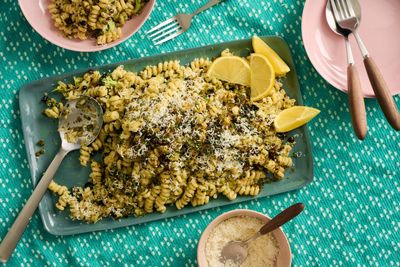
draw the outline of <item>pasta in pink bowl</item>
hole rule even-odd
[[[50,42],[58,46],[69,50],[81,52],[92,52],[104,50],[115,46],[126,40],[139,30],[149,16],[155,4],[155,0],[118,0],[111,4],[109,0],[99,0],[95,1],[91,0],[75,2],[63,0],[19,0],[19,4],[23,14],[31,26],[44,38]]]

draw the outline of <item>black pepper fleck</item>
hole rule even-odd
[[[36,152],[35,151],[35,155],[37,158],[41,156],[45,153],[45,150],[42,148]]]
[[[85,187],[93,188],[93,183],[89,181],[90,182],[85,183],[84,187],[87,188]]]
[[[40,139],[37,143],[37,145],[43,147],[45,145],[45,141],[42,139]]]
[[[41,98],[41,102],[46,103],[48,101],[49,97],[48,98],[48,93],[44,93],[43,97]]]
[[[69,17],[64,20],[64,21],[67,25],[71,25],[73,22],[71,18]]]

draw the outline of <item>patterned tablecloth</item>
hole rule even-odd
[[[369,134],[364,142],[357,141],[352,131],[346,95],[329,85],[315,71],[306,55],[301,38],[301,18],[304,2],[300,0],[229,0],[196,17],[191,29],[184,35],[160,47],[155,47],[147,40],[145,32],[158,22],[179,12],[189,12],[207,0],[159,0],[150,18],[139,32],[122,44],[106,51],[95,53],[79,53],[67,51],[51,44],[40,37],[29,25],[23,16],[16,0],[4,0],[0,7],[0,233],[2,239],[32,190],[32,186],[19,117],[18,96],[19,88],[27,82],[57,74],[107,63],[237,39],[248,38],[254,35],[280,35],[288,42],[293,54],[305,103],[321,110],[321,114],[309,124],[314,155],[315,177],[311,184],[297,191],[170,219],[119,229],[65,237],[53,236],[44,231],[38,212],[33,217],[8,265],[13,266],[113,266],[120,264],[135,266],[195,266],[197,243],[202,232],[210,221],[221,213],[238,208],[247,208],[274,215],[294,202],[305,202],[306,208],[301,216],[284,226],[292,249],[294,266],[354,266],[358,265],[375,266],[399,265],[400,259],[400,184],[400,134],[391,129],[385,120],[376,100],[366,99],[369,128]],[[400,97],[395,99],[400,105]]]

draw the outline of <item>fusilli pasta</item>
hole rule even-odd
[[[148,0],[81,0],[77,1],[61,0],[51,0],[48,9],[55,26],[68,38],[75,38],[84,40],[94,36],[98,45],[106,44],[114,41],[118,39],[122,36],[122,28],[126,22],[133,16],[139,13]]]
[[[81,147],[79,161],[85,167],[88,163],[92,170],[87,184],[83,187],[76,187],[69,190],[52,182],[48,188],[60,196],[57,206],[60,210],[69,206],[71,218],[93,223],[105,217],[111,216],[117,218],[130,215],[141,216],[155,211],[165,212],[168,205],[173,204],[180,210],[189,204],[193,206],[204,205],[221,194],[231,201],[239,195],[258,195],[265,182],[283,178],[285,169],[293,164],[289,154],[295,142],[287,141],[275,132],[273,120],[280,111],[294,105],[294,101],[287,96],[280,82],[276,82],[271,94],[257,103],[252,103],[247,94],[248,87],[224,82],[207,76],[207,70],[212,62],[207,59],[196,59],[185,67],[177,61],[170,61],[147,67],[137,74],[120,67],[105,75],[93,70],[67,84],[60,82],[56,90],[68,100],[84,95],[93,97],[102,105],[104,112],[104,124],[97,139],[90,145]],[[101,7],[113,1],[116,13],[127,9],[135,6],[127,0],[101,0],[97,4],[101,9],[91,7],[91,16],[103,16]],[[51,98],[43,114],[52,118],[58,118],[59,110],[64,107]],[[101,152],[101,161],[95,161],[91,154]],[[231,55],[230,51],[224,51],[223,55]],[[98,21],[89,19],[90,23]]]

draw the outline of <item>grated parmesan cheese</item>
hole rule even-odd
[[[206,256],[209,267],[262,267],[275,266],[276,261],[279,253],[279,245],[272,233],[264,235],[249,243],[248,251],[248,255],[245,261],[240,266],[231,261],[221,262],[220,259],[221,252],[224,246],[229,242],[233,240],[245,240],[257,232],[264,224],[261,220],[253,217],[245,216],[236,216],[228,219],[220,223],[212,230],[206,243]]]

